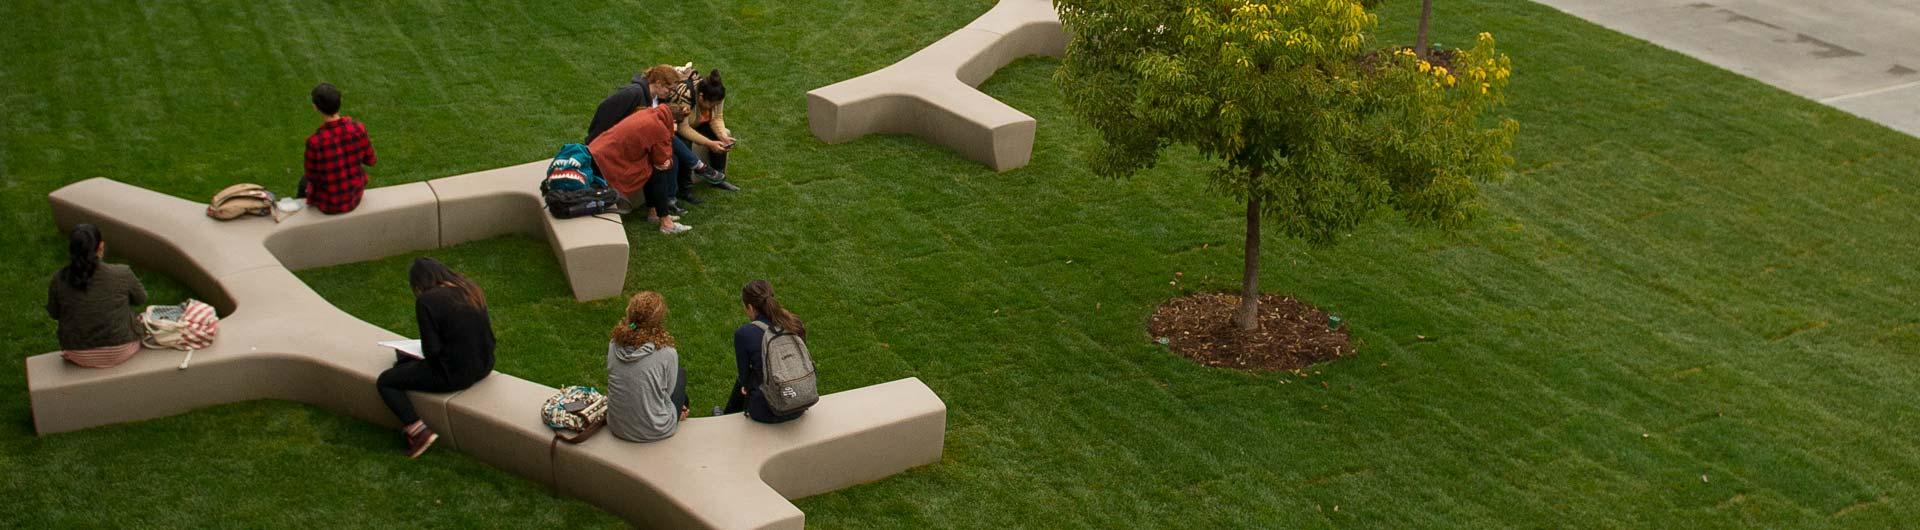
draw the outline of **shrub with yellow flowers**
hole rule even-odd
[[[1064,62],[1055,77],[1074,113],[1098,130],[1102,140],[1089,156],[1095,172],[1121,178],[1153,166],[1164,149],[1175,144],[1191,146],[1217,163],[1205,176],[1213,188],[1247,203],[1246,275],[1235,323],[1250,330],[1257,310],[1258,257],[1262,220],[1275,221],[1283,234],[1314,243],[1328,243],[1382,211],[1396,211],[1411,223],[1453,228],[1470,220],[1480,196],[1477,184],[1501,176],[1511,164],[1510,149],[1518,124],[1489,114],[1503,103],[1513,67],[1489,34],[1481,33],[1471,48],[1454,50],[1450,67],[1424,61],[1407,50],[1382,52],[1371,35],[1379,20],[1368,0],[1056,0],[1055,5],[1071,37]]]

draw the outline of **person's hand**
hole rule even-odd
[[[729,151],[731,146],[731,142],[717,141],[710,141],[705,145],[711,151],[724,153]]]
[[[681,421],[685,421],[689,416],[689,409],[684,406],[680,408],[679,419]]]
[[[748,395],[748,391],[746,387],[742,386],[744,387],[739,387],[739,394],[744,396]]]

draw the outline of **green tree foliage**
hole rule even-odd
[[[1423,61],[1408,49],[1375,45],[1370,34],[1378,22],[1369,2],[1353,0],[1057,0],[1061,18],[1072,38],[1057,78],[1074,112],[1094,126],[1104,140],[1089,161],[1099,174],[1122,178],[1153,166],[1164,149],[1180,143],[1222,163],[1207,176],[1212,188],[1247,203],[1247,254],[1241,308],[1233,320],[1245,330],[1256,326],[1261,218],[1275,221],[1283,234],[1324,244],[1382,211],[1398,212],[1414,224],[1452,228],[1470,220],[1479,197],[1477,183],[1504,174],[1517,122],[1488,116],[1504,99],[1512,64],[1487,33],[1452,57],[1453,71]]]

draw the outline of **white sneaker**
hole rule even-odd
[[[693,227],[675,222],[674,222],[671,227],[664,227],[660,229],[660,233],[667,235],[677,234],[689,231],[693,229]]]

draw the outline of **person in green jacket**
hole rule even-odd
[[[102,262],[107,247],[98,228],[90,224],[78,224],[69,235],[69,263],[55,274],[50,282],[46,307],[48,315],[58,322],[57,334],[63,357],[76,365],[92,368],[107,368],[123,363],[140,349],[140,333],[134,318],[134,307],[146,305],[147,293],[138,279],[127,266]]]

